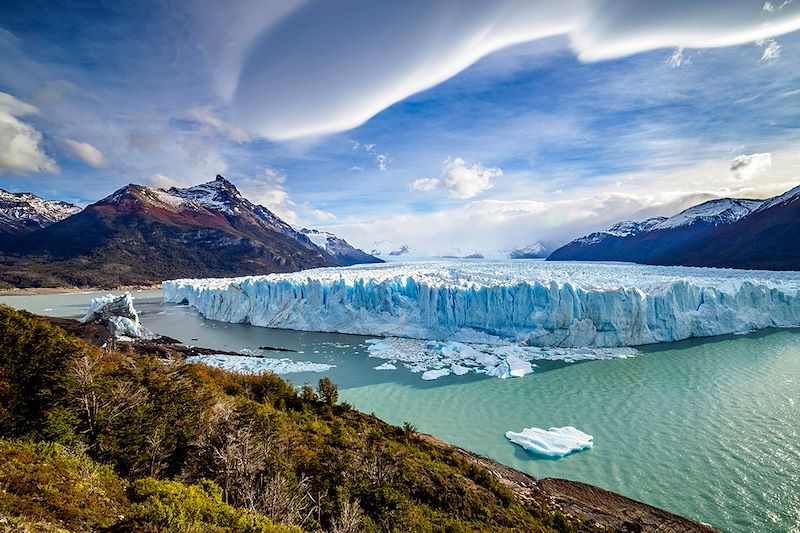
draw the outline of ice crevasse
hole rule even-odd
[[[188,303],[209,319],[288,329],[473,342],[496,338],[543,347],[607,347],[632,346],[778,327],[800,326],[800,273],[592,263],[487,262],[389,264],[308,270],[297,273],[222,279],[188,279],[163,282],[164,301]]]

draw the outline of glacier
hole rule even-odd
[[[552,427],[547,430],[539,428],[526,428],[519,432],[507,431],[505,437],[529,452],[539,455],[552,458],[560,458],[574,452],[591,448],[593,444],[593,437],[571,426]]]
[[[208,319],[287,329],[491,344],[512,342],[523,346],[565,349],[629,347],[684,339],[800,325],[800,272],[776,272],[684,267],[667,267],[613,263],[571,263],[518,261],[450,261],[382,264],[308,270],[294,273],[221,279],[184,279],[163,282],[164,301],[190,304]]]

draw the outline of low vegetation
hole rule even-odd
[[[275,375],[248,376],[148,355],[102,351],[34,316],[0,305],[0,531],[165,531],[169,532],[376,531],[592,531],[592,527],[534,503],[520,501],[488,471],[464,460],[456,453],[419,437],[410,424],[398,429],[339,402],[335,384],[324,378],[315,390],[307,385],[298,390]]]

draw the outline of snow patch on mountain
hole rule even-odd
[[[199,204],[214,210],[222,212],[229,215],[233,215],[237,203],[241,203],[246,201],[235,187],[222,177],[218,175],[214,181],[186,188],[181,188],[173,187],[167,190],[168,193],[181,199]]]
[[[43,228],[68,217],[81,211],[80,207],[70,203],[54,200],[46,200],[30,193],[13,193],[0,189],[0,228],[7,228],[11,232],[22,232],[33,229]]]
[[[613,225],[605,231],[595,232],[583,237],[576,239],[571,242],[583,244],[597,244],[611,237],[616,237],[620,238],[629,237],[651,230],[668,219],[665,217],[654,217],[639,221],[625,221],[619,222]]]
[[[800,197],[800,185],[783,194],[764,201],[755,211],[762,211],[778,205],[786,204],[797,201]]]
[[[699,223],[715,225],[729,224],[743,218],[753,212],[762,205],[763,201],[757,200],[723,198],[708,201],[698,205],[691,207],[651,228],[653,230],[660,230],[688,226]]]

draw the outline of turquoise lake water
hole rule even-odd
[[[646,347],[635,358],[577,363],[540,362],[534,374],[519,379],[503,380],[474,375],[424,382],[405,369],[383,372],[372,369],[383,361],[368,358],[363,336],[294,332],[207,321],[189,307],[161,303],[159,291],[133,293],[144,324],[155,331],[197,345],[234,350],[270,345],[296,349],[303,353],[281,353],[274,356],[337,365],[325,373],[286,374],[296,385],[328,375],[339,384],[341,399],[394,424],[409,421],[419,429],[533,475],[567,478],[592,483],[731,532],[800,532],[800,330],[780,330]],[[572,425],[594,436],[595,448],[557,460],[537,459],[505,440],[504,432],[534,426],[541,427]],[[93,294],[0,297],[0,301],[41,313],[62,316],[81,316]]]

